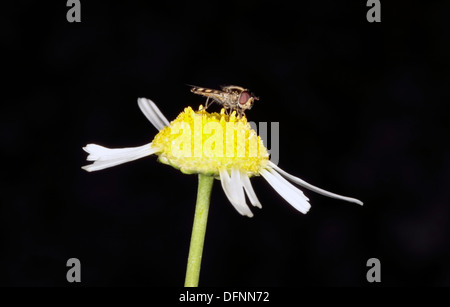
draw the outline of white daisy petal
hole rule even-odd
[[[81,168],[89,172],[96,171],[108,168],[122,164],[128,162],[138,159],[145,156],[140,156],[142,157],[137,157],[133,159],[126,158],[126,157],[114,159],[106,160],[100,160],[96,161],[92,164],[84,166]]]
[[[222,187],[226,195],[230,202],[234,207],[240,214],[245,216],[252,217],[253,215],[248,206],[245,202],[245,195],[243,195],[242,185],[238,176],[236,181],[236,175],[233,176],[233,170],[232,173],[231,179],[226,169],[220,169],[219,172]],[[242,196],[244,197],[242,202]]]
[[[150,102],[149,103],[153,110],[157,115],[159,119],[163,122],[164,126],[169,126],[170,124],[166,117],[163,114],[154,102],[148,99],[146,100]]]
[[[235,205],[236,201],[236,199],[232,192],[231,185],[231,180],[229,176],[228,172],[226,169],[222,169],[220,170],[219,171],[220,179],[222,187],[226,195],[229,200],[240,214],[243,214],[240,209],[240,207]]]
[[[310,205],[306,197],[300,197],[301,194],[297,192],[280,180],[274,175],[264,168],[260,173],[277,192],[288,202],[296,209],[301,212],[305,214],[309,211]]]
[[[113,159],[122,157],[126,157],[132,155],[137,155],[141,153],[148,153],[151,149],[152,153],[156,152],[156,149],[152,147],[152,142],[138,147],[122,148],[115,148],[113,149],[104,147],[100,145],[94,144],[88,144],[83,148],[89,155],[87,158],[88,161],[105,160]]]
[[[152,143],[150,143],[145,145],[137,147],[127,148],[122,148],[112,149],[108,148],[95,144],[89,144],[83,148],[83,149],[90,154],[87,158],[88,161],[96,161],[92,164],[81,167],[85,170],[90,172],[99,170],[107,168],[121,164],[139,159],[143,157],[148,156],[158,151],[157,148],[152,147]]]
[[[360,205],[364,205],[362,204],[364,203],[357,199],[349,197],[344,196],[327,191],[312,185],[299,178],[292,175],[286,172],[270,161],[268,165],[279,173],[293,182],[299,185],[317,193],[326,196],[346,201],[355,203]]]
[[[295,193],[298,194],[298,197],[306,199],[308,202],[309,200],[309,198],[305,196],[305,195],[302,190],[301,190],[292,184],[284,178],[274,170],[270,168],[267,168],[267,170],[279,180],[286,188],[291,190]]]
[[[237,197],[237,199],[243,210],[246,214],[247,216],[252,217],[253,215],[248,206],[246,202],[244,190],[243,185],[241,181],[240,173],[238,169],[234,167],[231,171],[231,183]]]
[[[258,208],[262,208],[262,206],[257,197],[252,187],[251,182],[249,178],[245,172],[241,171],[240,173],[241,181],[248,197],[252,205],[258,207]]]
[[[154,102],[149,99],[145,98],[138,98],[138,105],[141,110],[150,122],[159,130],[163,129],[165,126],[169,126],[169,122],[166,118],[158,108]]]

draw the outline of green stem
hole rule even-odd
[[[214,177],[201,174],[199,174],[199,181],[196,206],[191,238],[186,274],[185,283],[185,287],[198,287],[202,256],[204,242],[206,230],[211,193],[214,179]]]

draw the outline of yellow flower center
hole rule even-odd
[[[218,176],[219,170],[224,168],[228,170],[235,168],[247,172],[248,176],[258,175],[261,169],[265,167],[268,161],[269,155],[261,139],[248,123],[246,117],[237,118],[234,111],[230,116],[226,114],[223,108],[220,114],[207,112],[200,106],[199,111],[195,112],[188,106],[178,117],[156,135],[151,145],[161,150],[156,153],[159,157],[159,161],[179,169],[185,174],[200,173]]]

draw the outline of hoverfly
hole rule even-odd
[[[259,100],[259,98],[257,97],[247,89],[239,86],[230,85],[226,86],[221,86],[221,90],[210,89],[201,87],[191,86],[191,92],[200,95],[207,97],[207,100],[204,109],[207,109],[212,102],[216,102],[221,105],[226,109],[224,110],[236,111],[239,116],[243,116],[245,110],[251,109],[255,100]]]

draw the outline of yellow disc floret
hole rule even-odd
[[[220,169],[229,169],[236,168],[245,172],[250,176],[257,175],[261,169],[265,167],[268,161],[269,155],[261,139],[247,121],[246,117],[236,117],[234,112],[230,115],[225,114],[224,108],[220,114],[207,112],[200,106],[199,111],[195,112],[188,106],[169,126],[164,128],[157,134],[152,142],[152,146],[159,149],[159,161],[172,166],[187,174],[200,173],[217,176]]]

